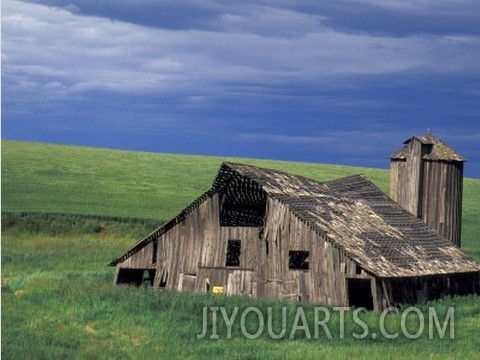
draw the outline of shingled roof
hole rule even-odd
[[[473,272],[480,271],[480,265],[447,240],[442,238],[419,219],[409,213],[383,193],[380,189],[362,175],[356,175],[328,182],[318,182],[304,177],[242,164],[223,163],[212,187],[181,213],[138,243],[123,255],[110,263],[115,265],[127,258],[183,220],[189,213],[214,194],[223,191],[232,180],[245,182],[248,186],[263,190],[267,195],[281,202],[287,207],[302,221],[324,239],[345,252],[354,261],[366,270],[379,277],[390,278]]]
[[[404,142],[405,146],[400,149],[394,153],[389,157],[392,159],[401,160],[405,160],[407,156],[408,152],[408,145],[411,141],[416,140],[425,145],[430,145],[430,150],[422,157],[426,160],[439,161],[452,161],[465,162],[466,160],[465,158],[442,141],[434,136],[428,131],[423,135],[419,136],[415,136],[409,139]]]

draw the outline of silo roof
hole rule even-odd
[[[450,161],[465,162],[466,158],[454,150],[442,141],[427,131],[424,135],[419,136],[415,136],[409,139],[404,142],[405,146],[394,153],[390,157],[391,159],[404,160],[407,158],[408,150],[408,145],[414,140],[418,141],[425,145],[431,145],[430,150],[422,158],[426,160],[437,161]]]

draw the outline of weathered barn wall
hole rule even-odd
[[[407,145],[406,159],[392,160],[391,167],[391,181],[390,190],[392,199],[394,200],[404,208],[417,217],[421,217],[423,190],[423,157],[425,153],[425,148],[418,140],[414,139]]]
[[[440,235],[452,241],[452,243],[460,247],[461,243],[462,192],[463,192],[463,162],[443,162],[425,161],[424,166],[424,174],[423,185],[424,191],[423,200],[422,219],[429,225],[436,229]]]
[[[156,268],[154,252],[154,244],[150,243],[131,256],[121,263],[116,266],[116,271],[114,279],[114,284],[120,284],[124,283],[131,284],[135,284],[140,285],[142,282],[146,271],[152,280],[155,275],[155,268]]]
[[[405,208],[401,203],[399,199],[403,199],[406,196],[404,188],[400,185],[406,180],[401,177],[406,175],[407,168],[407,164],[406,160],[402,159],[392,159],[390,166],[390,197],[404,208]]]
[[[211,287],[217,286],[227,287],[228,273],[236,270],[235,277],[239,274],[240,269],[251,269],[254,261],[254,251],[251,242],[258,238],[258,228],[250,227],[221,227],[219,220],[219,195],[215,194],[187,216],[185,220],[160,237],[158,241],[157,268],[157,273],[154,286],[163,286],[170,289],[192,291],[205,291],[209,283]],[[226,267],[226,257],[228,240],[241,240],[240,263],[239,267]],[[209,274],[219,272],[227,274],[225,279],[216,281],[209,278]],[[246,283],[238,288],[248,288]],[[161,281],[167,278],[163,285]]]
[[[125,260],[121,265],[122,268],[136,269],[140,268],[147,269],[151,268],[155,268],[155,262],[153,252],[153,243],[150,243],[141,249],[130,257]]]
[[[267,199],[266,227],[220,227],[219,222],[219,196],[214,195],[189,214],[185,220],[160,237],[155,247],[152,242],[117,266],[117,272],[127,268],[145,270],[155,268],[154,287],[163,287],[176,290],[203,292],[221,288],[224,294],[241,294],[256,297],[277,298],[295,301],[304,301],[341,306],[348,306],[346,278],[369,277],[361,269],[340,250],[326,241],[303,222],[286,206],[279,201],[271,198]],[[241,240],[240,266],[226,266],[226,257],[228,240]],[[289,269],[289,251],[308,251],[308,270]],[[156,261],[152,263],[152,255],[155,248],[157,252]]]
[[[361,269],[341,251],[312,230],[307,224],[303,222],[283,204],[277,200],[271,198],[267,199],[267,212],[266,225],[262,239],[258,242],[257,259],[255,271],[256,275],[254,288],[258,297],[279,298],[342,306],[348,306],[348,299],[346,285],[346,277],[368,277]],[[295,270],[289,269],[289,253],[291,251],[309,251],[309,261],[308,270]]]

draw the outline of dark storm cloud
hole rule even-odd
[[[130,0],[112,0],[102,1],[78,0],[74,1],[64,0],[29,0],[30,2],[68,9],[84,15],[104,17],[113,20],[123,21],[151,27],[178,30],[223,30],[222,19],[226,16],[241,16],[255,13],[259,18],[269,9],[289,11],[291,17],[295,13],[314,17],[331,28],[348,32],[361,32],[380,35],[403,36],[418,34],[445,35],[450,34],[478,35],[480,31],[480,2],[473,0],[447,1],[361,0],[313,1],[309,0],[289,1],[263,0],[235,2],[227,1],[163,0],[165,1],[147,0],[134,1]],[[268,27],[264,31],[268,35]]]
[[[307,1],[105,1],[21,1],[7,0],[2,2],[2,136],[20,139],[71,143],[155,151],[277,158],[374,166],[386,166],[386,156],[410,136],[422,133],[429,128],[469,158],[467,173],[480,177],[479,133],[477,121],[480,115],[480,38],[477,18],[480,4],[475,1],[343,0],[329,2]]]

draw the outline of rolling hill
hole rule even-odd
[[[320,164],[234,158],[206,157],[200,156],[150,153],[3,140],[2,145],[2,212],[37,212],[63,214],[73,214],[151,219],[160,223],[169,219],[204,192],[211,184],[222,161],[238,162],[280,170],[304,176],[321,181],[325,181],[360,173],[365,175],[388,194],[389,170]],[[480,259],[480,254],[477,236],[480,232],[480,179],[464,179],[464,190],[462,243],[465,250]]]
[[[306,332],[301,330],[280,340],[273,339],[266,330],[256,339],[248,339],[241,330],[239,315],[229,340],[225,321],[218,315],[218,338],[197,339],[202,330],[202,310],[206,307],[224,308],[228,314],[254,307],[264,314],[271,310],[278,315],[286,308],[290,327],[298,308],[304,309],[310,329],[314,327],[313,315],[316,310],[312,304],[292,304],[279,301],[162,291],[143,286],[139,288],[112,285],[115,269],[106,265],[138,240],[141,235],[174,215],[209,187],[222,161],[236,161],[285,171],[321,180],[328,180],[362,172],[383,190],[388,191],[388,170],[276,161],[145,153],[93,148],[10,141],[2,141],[2,323],[1,352],[4,359],[98,359],[217,358],[232,359],[323,358],[364,359],[405,358],[476,358],[480,344],[480,309],[478,296],[447,298],[423,305],[419,310],[425,319],[429,319],[429,309],[434,308],[443,320],[449,308],[455,307],[454,339],[448,330],[445,338],[430,337],[428,322],[418,338],[413,340],[400,335],[395,339],[373,336],[380,333],[381,314],[371,313],[360,314],[371,335],[360,339],[352,334],[360,334],[365,330],[352,320],[351,312],[346,312],[344,328],[339,313],[334,312],[328,325],[333,336],[329,338],[323,331],[318,338],[309,339]],[[465,251],[480,260],[480,179],[465,179],[462,244]],[[412,334],[419,328],[419,317],[409,316],[405,321],[401,313],[388,315],[386,321],[388,332],[399,331],[403,322]],[[261,325],[250,315],[245,322],[251,334]],[[284,325],[277,315],[271,325],[277,335]]]

